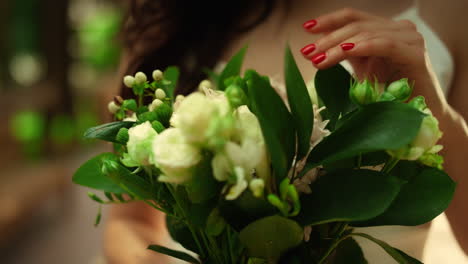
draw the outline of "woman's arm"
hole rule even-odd
[[[148,245],[153,244],[165,245],[169,241],[169,236],[165,224],[165,219],[164,214],[142,202],[134,202],[126,204],[113,205],[110,212],[109,218],[106,224],[104,240],[104,249],[107,260],[109,264],[141,264],[170,263],[167,256],[151,251],[147,249]]]
[[[466,18],[468,7],[468,2],[465,0],[454,0],[449,2],[445,2],[437,0],[425,0],[419,2],[422,15],[439,34],[448,46],[454,58],[455,64],[455,72],[453,81],[448,99],[450,106],[446,106],[444,111],[440,114],[439,119],[441,128],[444,133],[440,143],[444,145],[443,154],[445,158],[445,162],[444,166],[449,175],[457,182],[457,187],[454,198],[446,213],[455,235],[461,247],[468,255],[468,165],[465,158],[468,157],[468,129],[465,120],[468,120],[468,33],[462,25],[466,24]]]

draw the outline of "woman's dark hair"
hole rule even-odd
[[[201,69],[214,67],[220,59],[230,40],[260,24],[269,16],[274,8],[276,0],[237,0],[231,1],[209,0],[204,1],[182,0],[132,0],[130,5],[129,12],[122,34],[127,56],[125,74],[133,74],[139,71],[145,72],[149,77],[153,69],[164,69],[169,66],[175,65],[180,68],[181,73],[176,93],[189,94],[205,76]],[[122,89],[123,97],[129,97],[130,89]]]

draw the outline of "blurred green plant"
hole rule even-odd
[[[46,125],[45,117],[40,113],[36,111],[30,110],[22,110],[14,114],[10,122],[10,129],[12,137],[20,143],[23,152],[27,157],[31,159],[35,159],[39,156],[42,149],[45,137]]]

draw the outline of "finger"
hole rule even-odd
[[[311,60],[318,69],[325,69],[337,64],[344,60],[359,57],[382,57],[387,58],[394,63],[403,64],[417,65],[422,62],[421,59],[424,58],[424,53],[422,49],[417,48],[402,41],[395,41],[394,39],[386,37],[379,37],[377,38],[368,39],[353,43],[343,43],[324,52],[316,55]]]
[[[310,20],[304,23],[303,26],[306,31],[313,33],[322,33],[335,30],[342,27],[347,24],[358,21],[362,20],[377,19],[381,20],[381,18],[353,9],[349,8],[345,8],[325,15],[319,16],[318,18]]]

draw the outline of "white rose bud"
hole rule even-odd
[[[163,103],[164,102],[159,99],[155,99],[149,106],[149,111],[153,111],[158,107],[163,104]]]
[[[265,183],[263,179],[258,179],[252,179],[249,184],[249,188],[252,192],[255,197],[259,197],[263,196],[264,191]]]
[[[135,78],[133,77],[134,76],[126,75],[123,80],[124,85],[129,88],[133,88],[131,87],[133,86],[135,82]]]
[[[128,131],[129,139],[127,143],[128,154],[130,158],[139,164],[145,166],[151,164],[150,158],[152,154],[152,144],[157,135],[157,133],[152,127],[149,121],[146,122],[131,128]]]
[[[166,98],[166,94],[163,89],[158,88],[155,92],[156,98],[162,100],[165,98]]]
[[[177,128],[168,128],[158,135],[153,142],[152,150],[153,158],[153,162],[160,168],[164,175],[160,176],[159,180],[163,182],[180,183],[187,182],[192,176],[194,167],[202,160],[202,155],[200,150],[187,142],[181,130]]]
[[[386,91],[392,95],[399,101],[404,101],[408,99],[412,92],[413,88],[408,83],[408,78],[404,78],[397,81],[392,82],[387,88]]]
[[[198,87],[200,91],[203,91],[205,89],[213,89],[213,87],[212,83],[208,80],[205,80],[201,81]]]
[[[349,91],[349,93],[351,100],[355,102],[356,104],[363,105],[375,102],[377,98],[377,94],[374,86],[368,79],[365,80],[361,82],[356,81],[352,86]]]
[[[158,70],[154,70],[152,74],[152,76],[155,81],[159,81],[163,79],[164,78],[163,73],[162,71]]]
[[[109,102],[108,107],[109,112],[113,114],[114,114],[120,109],[120,105],[119,107],[114,101],[110,101],[112,102]]]
[[[137,72],[135,75],[135,82],[138,84],[142,84],[146,82],[147,80],[147,76],[142,72]]]

